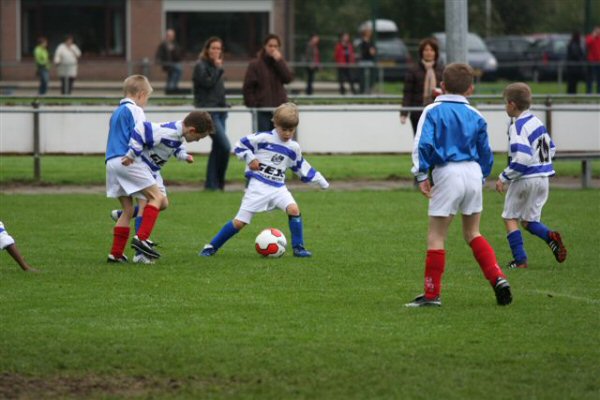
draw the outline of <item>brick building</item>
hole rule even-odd
[[[292,37],[294,29],[293,0],[1,0],[0,5],[0,80],[5,81],[33,79],[35,68],[33,60],[33,51],[39,36],[48,37],[50,55],[67,34],[74,34],[76,44],[82,49],[78,79],[99,81],[118,80],[131,73],[143,73],[160,80],[163,75],[154,62],[156,50],[168,28],[175,29],[178,41],[185,51],[184,80],[191,79],[192,67],[205,40],[212,35],[222,37],[225,46],[226,72],[229,79],[241,79],[248,62],[260,48],[264,36],[272,31],[282,38],[284,54],[289,61],[294,53]]]

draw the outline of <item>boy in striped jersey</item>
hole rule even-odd
[[[490,148],[486,121],[476,109],[470,106],[466,97],[473,93],[473,69],[466,64],[454,63],[444,68],[442,86],[444,94],[437,97],[434,103],[425,108],[417,126],[413,150],[413,173],[419,183],[420,190],[429,200],[429,221],[425,267],[424,293],[405,305],[411,307],[441,306],[440,296],[442,275],[445,269],[445,243],[451,222],[459,211],[462,215],[463,237],[472,249],[473,255],[494,291],[498,305],[509,305],[512,301],[510,286],[497,262],[495,252],[480,232],[480,218],[483,207],[482,196],[483,179],[490,174],[493,163],[493,155]],[[429,168],[433,168],[431,175],[435,186],[428,181]]]
[[[505,184],[509,184],[506,195],[504,209],[502,215],[506,225],[507,237],[514,259],[508,264],[508,268],[527,268],[527,255],[524,248],[522,236],[518,226],[519,219],[524,229],[544,240],[551,249],[556,259],[560,263],[565,262],[567,251],[558,232],[552,231],[540,222],[542,209],[547,200],[549,191],[549,177],[554,175],[552,160],[555,153],[555,146],[543,123],[529,111],[532,99],[531,91],[528,85],[524,83],[514,83],[507,86],[504,91],[504,95],[506,111],[509,116],[516,119],[509,129],[510,157],[510,163],[500,175],[496,183],[496,189],[499,193],[503,193]]]
[[[130,146],[135,149],[141,150],[140,160],[150,170],[163,197],[159,208],[161,212],[168,207],[167,193],[161,173],[161,169],[171,157],[190,163],[194,162],[193,156],[186,151],[183,142],[196,142],[215,132],[210,114],[204,111],[191,111],[183,120],[165,123],[157,123],[143,122],[143,135],[134,135],[130,141]],[[146,198],[138,198],[138,205],[134,208],[135,228],[138,233],[143,219],[143,211],[147,203]],[[135,247],[136,251],[133,261],[134,263],[153,264],[153,258],[146,255]],[[111,216],[116,222],[123,213],[123,210],[112,210]],[[154,246],[153,242],[148,239],[146,241]]]
[[[321,174],[312,168],[308,162],[303,158],[299,144],[292,139],[299,122],[299,111],[294,103],[284,103],[275,110],[273,118],[275,129],[250,135],[242,138],[235,146],[235,155],[247,164],[245,174],[249,182],[237,215],[225,224],[208,245],[207,243],[198,255],[203,256],[213,256],[225,243],[245,226],[250,223],[254,214],[279,208],[287,213],[292,239],[293,254],[297,257],[309,257],[313,254],[304,248],[303,223],[298,205],[285,185],[285,171],[289,168],[299,176],[303,182],[319,184],[322,189],[327,189],[330,185]]]

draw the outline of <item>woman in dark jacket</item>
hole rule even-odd
[[[585,80],[583,72],[583,64],[586,60],[586,56],[582,44],[580,32],[576,31],[573,32],[567,48],[567,65],[566,69],[567,75],[567,94],[576,94],[578,81]]]
[[[193,74],[194,104],[196,108],[223,108],[227,106],[225,99],[225,91],[223,73],[223,48],[222,40],[217,37],[211,37],[206,42],[200,55],[200,59],[195,66]],[[212,140],[212,147],[208,160],[205,190],[223,190],[225,185],[225,177],[231,150],[231,146],[226,134],[226,127],[227,112],[223,111],[210,112],[216,132],[210,136]]]
[[[276,108],[281,104],[287,102],[287,94],[284,85],[292,81],[293,75],[286,63],[280,50],[281,44],[280,38],[274,34],[268,34],[263,43],[263,47],[258,53],[256,58],[250,61],[245,76],[243,86],[243,95],[245,105],[250,108]],[[258,121],[258,131],[269,131],[273,129],[272,116],[272,112],[266,111],[261,111],[257,113]]]
[[[413,67],[408,70],[405,76],[404,88],[403,107],[423,107],[433,102],[437,88],[438,88],[442,79],[443,65],[438,61],[439,55],[439,48],[437,42],[434,38],[426,38],[420,42],[419,49],[419,60]],[[410,118],[414,134],[416,134],[417,125],[422,112],[420,111],[410,111]],[[406,111],[401,111],[401,123],[405,125],[408,114]]]

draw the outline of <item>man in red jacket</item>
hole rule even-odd
[[[286,91],[283,85],[292,82],[293,76],[285,61],[281,52],[280,53],[281,42],[280,38],[274,34],[269,34],[263,42],[263,46],[255,59],[251,60],[248,66],[244,80],[243,87],[243,95],[245,105],[250,108],[260,108],[265,107],[275,108],[288,101]],[[274,130],[272,119],[272,112],[268,111],[259,111],[257,115],[258,117],[258,132]]]
[[[596,92],[600,94],[600,26],[596,26],[591,34],[587,35],[586,42],[588,66],[587,83],[587,93],[591,94],[593,90],[593,82],[596,81]]]

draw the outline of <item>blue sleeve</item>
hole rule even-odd
[[[487,123],[484,118],[480,118],[478,124],[477,150],[479,157],[479,162],[482,172],[484,178],[488,177],[492,170],[494,159],[492,151],[489,142],[489,138],[487,130]]]

